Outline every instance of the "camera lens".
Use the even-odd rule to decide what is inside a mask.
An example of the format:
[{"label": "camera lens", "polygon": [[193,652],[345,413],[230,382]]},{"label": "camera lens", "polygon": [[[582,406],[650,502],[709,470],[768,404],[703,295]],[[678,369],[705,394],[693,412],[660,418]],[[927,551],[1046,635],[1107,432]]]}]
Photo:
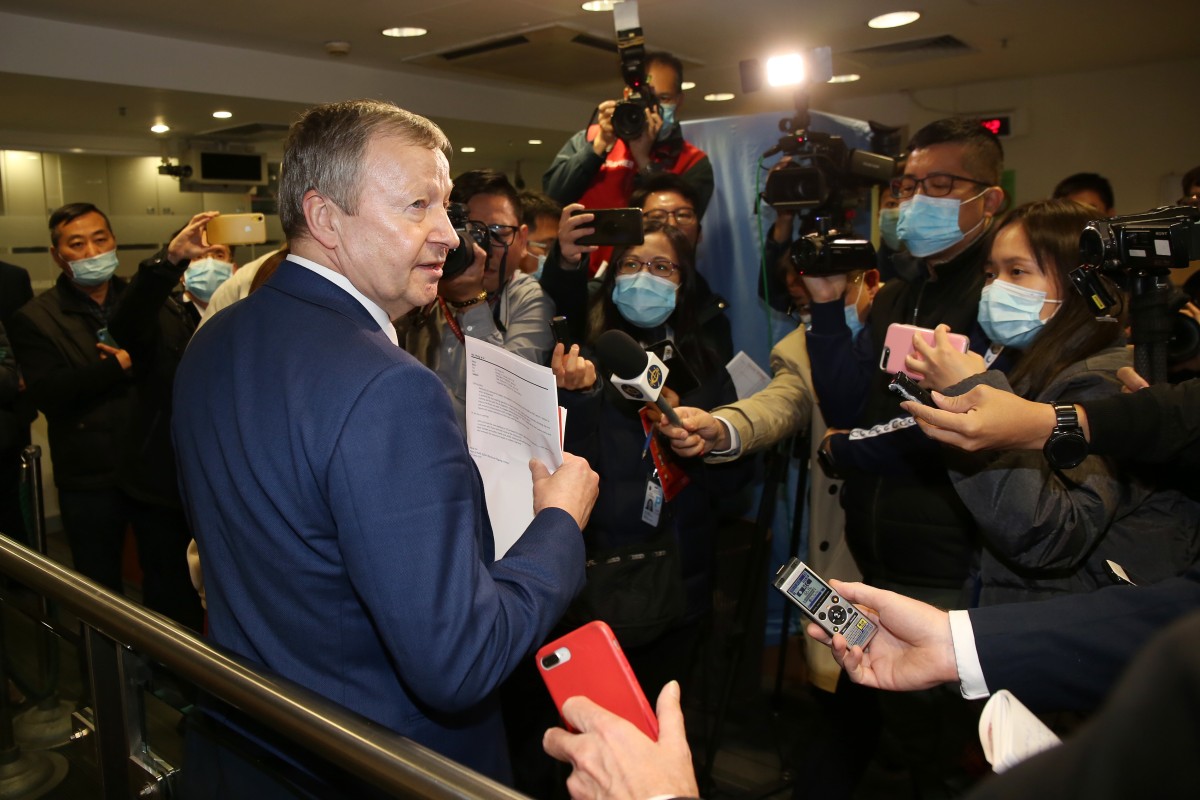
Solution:
[{"label": "camera lens", "polygon": [[617,103],[612,115],[612,123],[615,134],[620,138],[627,141],[636,139],[642,135],[646,129],[645,106],[637,100],[624,100]]}]

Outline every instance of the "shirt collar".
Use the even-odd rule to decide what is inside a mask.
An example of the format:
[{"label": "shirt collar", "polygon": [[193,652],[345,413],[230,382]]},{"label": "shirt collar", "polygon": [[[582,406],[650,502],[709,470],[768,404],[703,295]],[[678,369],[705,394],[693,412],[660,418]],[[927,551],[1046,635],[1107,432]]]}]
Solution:
[{"label": "shirt collar", "polygon": [[287,259],[317,274],[338,286],[359,301],[377,323],[393,344],[399,346],[396,330],[386,312],[357,289],[346,276],[308,259],[299,256],[294,253],[289,253]]}]

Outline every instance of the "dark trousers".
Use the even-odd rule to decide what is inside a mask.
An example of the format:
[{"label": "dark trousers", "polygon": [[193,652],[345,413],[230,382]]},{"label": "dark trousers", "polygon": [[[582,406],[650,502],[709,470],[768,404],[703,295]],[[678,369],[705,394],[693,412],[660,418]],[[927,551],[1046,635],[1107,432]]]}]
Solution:
[{"label": "dark trousers", "polygon": [[141,502],[117,489],[102,490],[59,490],[59,504],[64,528],[71,551],[75,570],[92,580],[118,593],[123,593],[122,559],[127,527],[132,525],[137,545],[138,557],[143,574],[143,603],[147,607],[197,631],[202,629],[203,613],[199,598],[191,583],[187,567],[186,552],[191,535],[182,510]]}]

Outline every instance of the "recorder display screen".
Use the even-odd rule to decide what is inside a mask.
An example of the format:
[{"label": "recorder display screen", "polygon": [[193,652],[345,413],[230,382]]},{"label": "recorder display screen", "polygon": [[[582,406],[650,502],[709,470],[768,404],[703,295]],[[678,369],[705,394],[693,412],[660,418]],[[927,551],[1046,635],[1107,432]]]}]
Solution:
[{"label": "recorder display screen", "polygon": [[830,588],[806,569],[801,573],[788,589],[788,594],[804,607],[815,613],[823,601],[831,592]]}]

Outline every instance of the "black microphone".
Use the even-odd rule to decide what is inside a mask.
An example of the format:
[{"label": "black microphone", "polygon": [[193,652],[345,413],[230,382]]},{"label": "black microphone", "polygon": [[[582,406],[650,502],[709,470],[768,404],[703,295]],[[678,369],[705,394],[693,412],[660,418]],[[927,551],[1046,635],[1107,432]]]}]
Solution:
[{"label": "black microphone", "polygon": [[606,331],[599,336],[596,342],[597,355],[606,368],[611,369],[610,381],[627,398],[635,401],[654,403],[673,425],[683,428],[683,424],[674,409],[660,396],[669,370],[656,355],[645,350],[627,333],[616,329]]}]

